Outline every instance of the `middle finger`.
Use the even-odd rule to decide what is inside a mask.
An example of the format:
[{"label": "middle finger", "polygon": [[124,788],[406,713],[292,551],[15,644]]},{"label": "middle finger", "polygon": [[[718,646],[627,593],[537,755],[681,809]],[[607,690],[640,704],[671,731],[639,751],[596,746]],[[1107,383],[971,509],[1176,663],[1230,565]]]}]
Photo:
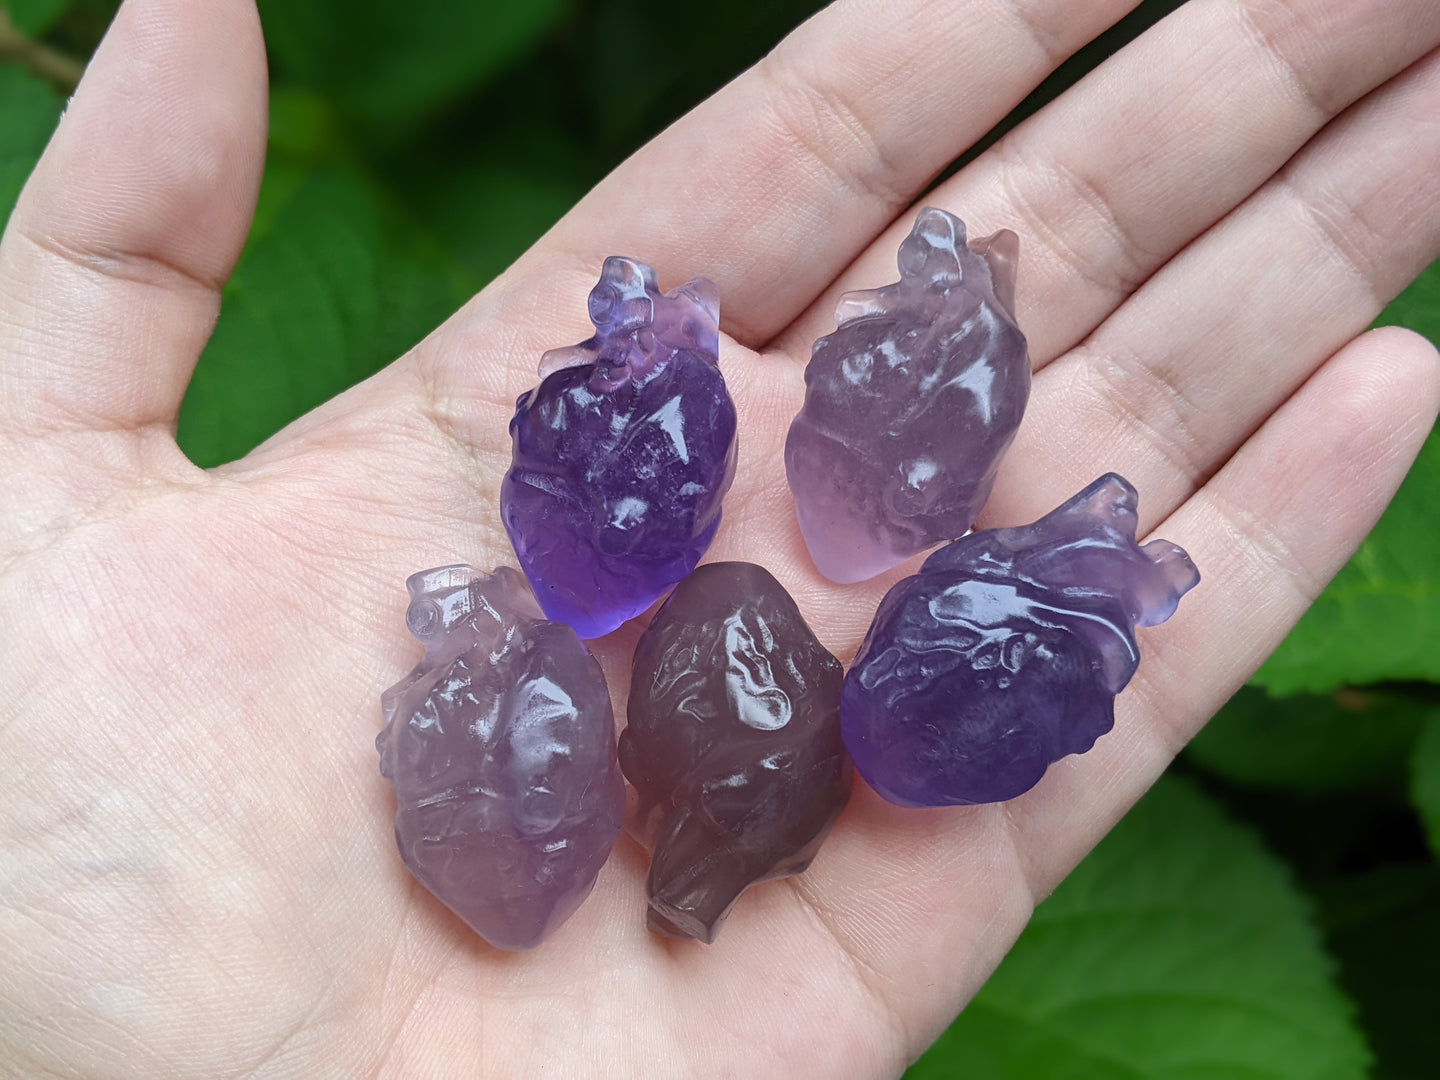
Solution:
[{"label": "middle finger", "polygon": [[[955,209],[976,236],[1007,226],[1023,236],[1017,286],[1017,314],[1037,370],[1078,342],[1177,251],[1257,189],[1334,116],[1440,44],[1440,5],[1404,0],[1306,0],[1284,5],[1241,0],[1193,0],[1105,63],[928,197],[934,204]],[[815,338],[833,329],[834,302],[843,290],[872,287],[895,277],[895,252],[910,224],[909,216],[889,229],[775,345],[787,354],[805,356]]]},{"label": "middle finger", "polygon": [[984,524],[1028,519],[1062,500],[1102,471],[1118,466],[1145,494],[1142,529],[1148,529],[1198,488],[1324,360],[1365,328],[1393,296],[1435,257],[1440,244],[1440,136],[1440,54],[1439,50],[1350,109],[1290,162],[1282,173],[1163,268],[1075,349],[1046,367],[1036,379],[1031,408],[1001,469]]}]

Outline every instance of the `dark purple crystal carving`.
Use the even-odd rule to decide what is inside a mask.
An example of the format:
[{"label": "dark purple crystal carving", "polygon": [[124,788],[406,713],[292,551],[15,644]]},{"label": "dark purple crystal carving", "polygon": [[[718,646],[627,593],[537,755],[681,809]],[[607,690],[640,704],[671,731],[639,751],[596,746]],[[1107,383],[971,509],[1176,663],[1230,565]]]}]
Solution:
[{"label": "dark purple crystal carving", "polygon": [[733,478],[736,456],[736,412],[718,367],[718,296],[714,284],[699,277],[665,294],[659,293],[653,269],[630,259],[610,257],[588,301],[596,334],[576,347],[548,352],[542,359],[540,386],[520,397],[512,423],[513,459],[501,490],[501,515],[521,564],[547,617],[572,625],[582,638],[598,638],[644,610],[693,569],[720,526],[722,499]]},{"label": "dark purple crystal carving", "polygon": [[865,779],[885,798],[904,807],[997,802],[1017,796],[1036,784],[1049,764],[1068,754],[1083,753],[1113,726],[1113,698],[1130,680],[1140,659],[1133,629],[1163,623],[1200,577],[1188,554],[1168,540],[1136,545],[1136,491],[1124,478],[1109,473],[1032,525],[976,532],[933,553],[916,575],[903,579],[886,594],[843,686],[842,713],[845,743]]},{"label": "dark purple crystal carving", "polygon": [[1001,456],[1012,441],[1028,400],[1031,371],[1025,340],[1014,319],[1014,274],[1019,239],[1008,229],[966,244],[964,223],[944,210],[923,209],[899,251],[900,281],[876,290],[845,294],[836,310],[837,331],[816,341],[807,370],[805,403],[788,433],[784,459],[802,533],[817,568],[834,582],[847,583],[868,579],[940,541],[959,537],[969,529],[990,493]]},{"label": "dark purple crystal carving", "polygon": [[618,835],[623,819],[624,787],[617,763],[612,706],[601,669],[569,626],[544,620],[522,576],[506,566],[489,575],[459,564],[415,574],[406,582],[412,597],[405,620],[426,651],[417,667],[382,696],[385,727],[376,740],[382,774],[393,784],[398,805],[394,829],[402,858],[417,879],[492,945],[510,950],[534,947],[567,919],[587,896]]},{"label": "dark purple crystal carving", "polygon": [[711,942],[739,893],[755,882],[803,872],[849,797],[853,774],[838,728],[842,666],[814,637],[790,595],[766,570],[749,563],[714,563],[699,568],[677,587],[641,638],[635,654],[627,726],[619,742],[623,772],[642,797],[642,813],[656,830],[647,888],[649,929],[658,934]]}]

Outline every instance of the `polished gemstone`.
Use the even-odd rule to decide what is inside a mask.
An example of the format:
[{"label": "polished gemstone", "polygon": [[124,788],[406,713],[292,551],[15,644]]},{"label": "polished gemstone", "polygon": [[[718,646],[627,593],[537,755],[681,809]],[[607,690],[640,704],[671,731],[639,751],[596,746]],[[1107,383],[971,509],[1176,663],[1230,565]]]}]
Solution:
[{"label": "polished gemstone", "polygon": [[815,342],[805,376],[806,398],[788,433],[784,460],[802,534],[818,570],[838,583],[868,579],[935,544],[961,536],[970,528],[991,491],[1000,458],[1011,443],[1028,401],[1031,372],[1025,341],[1014,317],[1014,276],[1019,239],[1007,229],[967,244],[964,223],[944,210],[923,209],[899,251],[900,281],[875,290],[845,294],[836,311],[837,330]]},{"label": "polished gemstone", "polygon": [[542,359],[542,384],[520,397],[510,427],[514,456],[501,490],[502,520],[546,616],[573,626],[582,639],[602,636],[646,609],[695,567],[720,525],[722,500],[733,479],[736,457],[736,412],[718,365],[718,295],[712,282],[698,278],[662,295],[651,268],[628,258],[610,257],[588,301],[595,335],[580,345],[547,353]]},{"label": "polished gemstone", "polygon": [[1137,545],[1136,489],[1116,474],[1108,474],[1030,526],[976,532],[934,552],[916,575],[903,579],[886,594],[843,686],[842,711],[844,740],[861,774],[883,797],[904,806],[931,806],[1002,801],[1024,793],[1060,757],[1087,751],[1114,723],[1113,700],[1131,678],[1141,660],[1134,629],[1163,623],[1200,576],[1185,551],[1164,539]]},{"label": "polished gemstone", "polygon": [[647,883],[649,929],[661,935],[712,941],[736,898],[753,883],[804,871],[848,799],[853,773],[839,734],[840,663],[816,640],[789,594],[771,574],[754,564],[734,562],[703,565],[677,587],[640,639],[635,653],[626,729],[619,743],[623,771],[641,797],[645,833],[654,850]]},{"label": "polished gemstone", "polygon": [[612,707],[602,670],[569,626],[544,619],[521,574],[505,566],[489,574],[458,564],[411,576],[407,627],[426,647],[418,666],[382,696],[385,727],[376,740],[382,774],[392,783],[397,803],[395,833],[403,861],[418,880],[492,945],[509,950],[534,947],[568,918],[589,893],[621,829],[625,791],[617,763]]}]

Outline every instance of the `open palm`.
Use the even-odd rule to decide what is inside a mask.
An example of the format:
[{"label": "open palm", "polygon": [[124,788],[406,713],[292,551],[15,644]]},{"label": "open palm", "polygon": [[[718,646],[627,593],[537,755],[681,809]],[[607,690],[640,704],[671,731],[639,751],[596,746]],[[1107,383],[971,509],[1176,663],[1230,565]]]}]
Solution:
[{"label": "open palm", "polygon": [[[715,279],[722,295],[722,366],[740,409],[740,465],[711,558],[761,562],[785,583],[828,648],[848,660],[891,576],[848,588],[820,579],[804,553],[783,476],[782,439],[803,394],[803,363],[842,291],[890,281],[909,202],[1058,63],[1133,5],[1129,0],[1029,0],[1019,3],[842,0],[620,168],[507,272],[409,354],[234,463],[206,473],[187,462],[173,440],[175,415],[248,226],[264,150],[266,65],[251,0],[128,0],[22,198],[0,254],[0,722],[0,1058],[22,1074],[135,1076],[328,1075],[885,1076],[919,1053],[986,977],[1043,898],[1268,653],[1365,535],[1436,418],[1440,373],[1432,347],[1406,331],[1361,331],[1440,248],[1440,7],[1427,0],[1297,0],[1287,5],[1195,0],[925,197],[983,233],[1009,226],[1022,236],[1017,310],[1037,371],[1031,407],[981,524],[1030,521],[1108,469],[1137,484],[1143,526],[1187,547],[1207,576],[1170,623],[1144,635],[1145,663],[1117,703],[1117,727],[1087,756],[1062,760],[1030,794],[1005,805],[902,812],[861,786],[809,873],[747,893],[713,947],[657,940],[644,932],[643,853],[623,837],[588,903],[537,952],[493,951],[408,878],[392,845],[393,800],[375,768],[378,694],[416,659],[403,625],[405,576],[433,564],[514,562],[496,511],[511,409],[545,349],[586,337],[585,295],[607,253],[647,260],[669,288],[695,274]],[[594,644],[621,702],[634,626]]]}]

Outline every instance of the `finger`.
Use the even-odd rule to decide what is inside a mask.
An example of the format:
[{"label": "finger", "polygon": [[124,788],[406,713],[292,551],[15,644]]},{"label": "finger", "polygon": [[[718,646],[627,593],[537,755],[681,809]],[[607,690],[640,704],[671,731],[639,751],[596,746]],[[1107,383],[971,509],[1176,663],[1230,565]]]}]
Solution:
[{"label": "finger", "polygon": [[664,280],[709,276],[721,288],[723,326],[742,342],[764,341],[782,327],[934,176],[1017,105],[1058,63],[1134,6],[1135,0],[1039,0],[937,4],[916,0],[841,0],[800,26],[766,58],[624,163],[556,226],[532,252],[531,269],[544,274],[569,271],[587,279],[605,255],[626,252],[655,265]]},{"label": "finger", "polygon": [[[620,167],[515,265],[378,380],[373,391],[353,392],[295,424],[241,467],[247,468],[320,431],[332,430],[377,396],[418,395],[439,428],[491,455],[508,453],[502,434],[517,393],[532,383],[541,351],[591,334],[582,302],[605,255],[625,251],[655,265],[666,288],[698,274],[720,285],[724,324],[765,338],[815,294],[912,192],[999,119],[1060,60],[1132,6],[1135,0],[928,4],[923,1],[846,0],[831,6],[795,31],[769,58],[694,111]],[[735,339],[722,334],[722,363],[729,371]],[[876,192],[889,187],[895,195],[877,199]]]},{"label": "finger", "polygon": [[[1306,148],[1278,178],[1174,260],[1124,304],[1084,345],[1037,373],[1028,411],[979,523],[983,527],[1035,520],[1105,471],[1119,470],[1139,487],[1143,526],[1157,522],[1189,496],[1327,356],[1370,324],[1382,305],[1440,251],[1440,124],[1440,55],[1423,61],[1358,104]],[[731,356],[726,371],[746,431],[735,486],[711,558],[742,558],[764,536],[768,562],[816,625],[827,627],[826,645],[844,658],[852,655],[885,588],[918,565],[919,558],[863,586],[838,591],[815,572],[794,525],[793,497],[774,477],[781,474],[784,433],[803,396],[803,369],[765,357],[753,362]],[[791,529],[787,545],[774,542],[777,521]]]},{"label": "finger", "polygon": [[[1440,44],[1440,6],[1397,0],[1358,5],[1348,0],[1304,0],[1291,4],[1258,4],[1250,0],[1205,0],[1187,4],[1111,59],[925,199],[955,211],[977,236],[1008,226],[1022,236],[1017,292],[1018,316],[1037,369],[1080,340],[1158,267],[1267,180],[1333,116]],[[776,344],[791,355],[807,356],[813,339],[833,329],[834,302],[842,290],[872,287],[895,277],[895,252],[910,223],[908,215],[880,238]]]},{"label": "finger", "polygon": [[98,51],[42,160],[22,193],[0,248],[0,428],[27,433],[76,428],[130,428],[172,424],[192,368],[219,312],[219,290],[241,249],[249,224],[263,161],[266,121],[266,68],[259,24],[252,0],[126,0]]},{"label": "finger", "polygon": [[[922,811],[892,808],[863,786],[815,864],[796,884],[897,1016],[907,1017],[912,1054],[918,1053],[981,984],[1021,930],[1032,908],[1146,790],[1182,745],[1268,655],[1365,535],[1395,491],[1440,409],[1440,369],[1433,346],[1407,331],[1383,330],[1366,335],[1340,351],[1264,426],[1208,485],[1156,531],[1187,548],[1205,576],[1167,625],[1142,633],[1143,660],[1136,678],[1117,700],[1117,727],[1085,755],[1061,759],[1031,792],[1006,804]],[[936,997],[935,986],[952,986],[957,957],[975,962],[951,998]]]},{"label": "finger", "polygon": [[[702,253],[708,264],[692,267],[721,281],[725,313],[747,303],[757,282],[762,302],[775,303],[822,262],[794,236],[772,260],[731,212],[741,206],[754,215],[762,241],[789,217],[806,225],[819,189],[792,175],[742,202],[721,198],[687,199],[683,213],[696,217],[693,232],[668,211],[655,186],[687,191],[729,171],[698,167],[702,131],[739,156],[757,144],[751,120],[761,103],[746,96],[761,75],[753,71],[678,125],[615,174],[514,269],[495,282],[403,366],[407,384],[415,372],[460,436],[489,430],[533,377],[530,369],[542,348],[588,335],[583,306],[574,302],[590,285],[607,236],[655,236],[651,250],[676,250],[666,282],[674,285],[692,268],[685,260]],[[1308,99],[1324,92],[1334,108],[1384,75],[1421,39],[1413,4],[1382,4],[1360,28],[1365,60],[1353,60],[1332,42],[1349,29],[1339,0],[1310,0],[1316,7],[1289,36],[1272,27],[1271,36],[1313,88],[1308,95],[1274,73],[1276,62],[1225,22],[1243,21],[1234,0],[1214,0],[1181,10],[1190,20],[1151,41],[1094,93],[1088,105],[1057,109],[1035,140],[1056,139],[1080,153],[1098,144],[1097,168],[1109,154],[1124,162],[1123,177],[1135,174],[1144,205],[1165,207],[1155,218],[1162,224],[1183,222],[1174,236],[1188,239],[1196,221],[1210,221],[1265,178],[1323,121]],[[859,37],[876,58],[915,50],[913,41],[881,47],[840,19],[853,8],[840,6],[801,28],[781,51],[844,52]],[[1167,167],[1151,130],[1132,140],[1124,132],[1142,125],[1105,114],[1115,100],[1135,102],[1152,111],[1160,101],[1177,134],[1171,147],[1181,165]],[[919,126],[930,112],[892,94],[880,80],[880,105]],[[909,160],[936,143],[928,129],[915,128],[928,136],[912,147],[900,134],[885,142],[894,160]],[[785,169],[753,162],[733,175],[763,186]],[[743,137],[726,135],[731,100],[744,101]],[[893,276],[894,243],[882,243],[884,268],[868,284]],[[818,323],[785,341],[805,355]],[[972,65],[947,60],[946,70],[965,69],[964,86],[972,85]],[[1184,77],[1178,91],[1167,91],[1177,63]],[[1194,168],[1198,156],[1219,178]],[[1194,55],[1194,41],[1212,42]],[[537,288],[542,274],[559,275]],[[779,280],[768,277],[770,267],[780,268]],[[883,19],[878,43],[888,42]],[[1028,261],[1021,282],[1031,280]]]},{"label": "finger", "polygon": [[[1386,328],[1368,333],[1339,351],[1277,412],[1215,477],[1153,531],[1186,547],[1202,571],[1203,583],[1183,602],[1172,627],[1145,636],[1142,668],[1117,703],[1116,735],[1093,762],[1066,760],[1050,793],[1012,818],[1025,838],[1024,855],[1035,892],[1044,896],[1087,848],[1085,833],[1101,834],[1277,646],[1363,540],[1393,496],[1435,422],[1440,405],[1440,367],[1434,345],[1407,330]],[[1064,836],[1045,830],[1059,819],[1066,799],[1081,825]]]},{"label": "finger", "polygon": [[1154,276],[1083,344],[1046,368],[1037,376],[1032,403],[983,517],[987,523],[1028,520],[1063,500],[1113,463],[1143,492],[1145,528],[1183,502],[1324,359],[1370,324],[1382,307],[1440,253],[1440,58],[1438,51],[1357,104],[1311,143],[1278,177]]}]

